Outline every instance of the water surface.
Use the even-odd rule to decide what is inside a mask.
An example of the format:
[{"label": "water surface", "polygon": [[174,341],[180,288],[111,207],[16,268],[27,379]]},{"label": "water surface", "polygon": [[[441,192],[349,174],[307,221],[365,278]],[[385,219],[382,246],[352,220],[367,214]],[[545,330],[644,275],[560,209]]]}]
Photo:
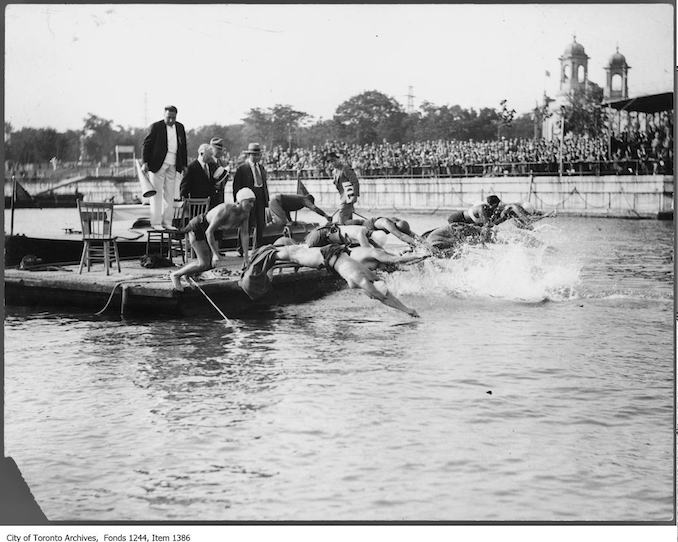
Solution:
[{"label": "water surface", "polygon": [[[51,520],[210,520],[669,521],[673,513],[674,406],[673,224],[664,222],[557,218],[542,221],[535,235],[541,246],[526,243],[521,233],[505,227],[500,245],[467,248],[459,259],[430,261],[394,273],[386,279],[393,292],[422,314],[418,321],[375,302],[358,291],[340,291],[308,303],[270,308],[236,321],[236,331],[224,325],[207,305],[203,320],[105,320],[85,313],[53,314],[8,307],[5,325],[6,454],[15,459],[43,510]],[[414,228],[420,232],[444,223],[444,215],[410,216]]]}]

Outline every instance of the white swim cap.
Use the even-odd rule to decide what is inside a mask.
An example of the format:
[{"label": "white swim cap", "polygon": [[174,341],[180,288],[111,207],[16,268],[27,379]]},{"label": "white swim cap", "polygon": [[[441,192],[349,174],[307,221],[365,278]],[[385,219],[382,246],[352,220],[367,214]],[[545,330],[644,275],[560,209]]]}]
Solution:
[{"label": "white swim cap", "polygon": [[239,190],[236,195],[236,202],[239,203],[247,199],[256,199],[256,197],[253,191],[249,188],[246,188],[246,187]]},{"label": "white swim cap", "polygon": [[534,214],[536,210],[536,209],[532,203],[528,202],[523,202],[521,205],[525,211],[529,214]]}]

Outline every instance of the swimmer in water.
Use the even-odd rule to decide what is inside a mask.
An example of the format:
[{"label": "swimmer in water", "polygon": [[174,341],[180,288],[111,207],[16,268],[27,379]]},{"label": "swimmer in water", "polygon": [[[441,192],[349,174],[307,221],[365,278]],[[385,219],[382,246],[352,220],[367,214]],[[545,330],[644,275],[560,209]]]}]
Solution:
[{"label": "swimmer in water", "polygon": [[497,195],[491,195],[487,197],[486,202],[479,203],[470,207],[469,209],[461,211],[455,211],[449,215],[447,221],[452,224],[453,223],[472,224],[480,226],[492,225],[492,219],[498,206],[502,203],[500,199]]},{"label": "swimmer in water", "polygon": [[402,219],[395,217],[375,217],[363,220],[352,220],[347,224],[341,226],[341,232],[349,238],[352,243],[365,247],[372,246],[384,247],[383,246],[389,233],[412,247],[418,247],[424,240],[412,232],[409,223]]},{"label": "swimmer in water", "polygon": [[322,247],[310,247],[303,245],[292,245],[276,247],[276,261],[287,261],[303,266],[315,268],[325,267],[335,272],[345,280],[350,288],[360,288],[370,297],[390,307],[401,311],[413,317],[419,317],[418,313],[413,309],[406,306],[388,290],[387,286],[372,269],[349,255],[348,249],[345,245],[337,244],[329,244]]},{"label": "swimmer in water", "polygon": [[[533,228],[531,221],[530,212],[525,208],[525,204],[515,203],[504,204],[503,202],[499,204],[494,212],[492,219],[492,225],[498,225],[510,219],[515,219],[515,224],[520,228],[532,230]],[[534,208],[531,204],[527,203],[528,207],[534,210]]]}]

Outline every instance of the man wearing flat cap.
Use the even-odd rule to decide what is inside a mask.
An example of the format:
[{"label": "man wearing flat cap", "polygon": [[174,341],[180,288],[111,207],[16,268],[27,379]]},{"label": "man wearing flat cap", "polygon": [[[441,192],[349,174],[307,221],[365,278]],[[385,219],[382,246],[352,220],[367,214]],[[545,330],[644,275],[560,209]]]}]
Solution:
[{"label": "man wearing flat cap", "polygon": [[354,211],[354,206],[359,196],[359,182],[357,176],[351,167],[339,158],[335,152],[330,152],[325,156],[326,161],[333,169],[333,182],[340,196],[340,208],[339,212],[338,223],[345,224],[352,219]]},{"label": "man wearing flat cap", "polygon": [[250,143],[245,153],[247,157],[246,162],[239,166],[234,174],[233,183],[233,193],[234,199],[239,190],[243,188],[249,188],[255,193],[256,199],[254,207],[252,211],[254,220],[249,223],[254,223],[256,229],[255,234],[255,248],[259,247],[263,245],[263,233],[266,222],[265,211],[269,202],[269,194],[266,179],[266,172],[264,167],[260,164],[261,154],[261,148],[259,143]]},{"label": "man wearing flat cap", "polygon": [[218,137],[214,137],[210,140],[210,144],[213,150],[213,156],[214,162],[211,166],[213,169],[213,178],[215,182],[215,189],[216,193],[215,198],[215,205],[225,201],[224,190],[229,178],[229,165],[224,156],[224,143],[222,138]]}]

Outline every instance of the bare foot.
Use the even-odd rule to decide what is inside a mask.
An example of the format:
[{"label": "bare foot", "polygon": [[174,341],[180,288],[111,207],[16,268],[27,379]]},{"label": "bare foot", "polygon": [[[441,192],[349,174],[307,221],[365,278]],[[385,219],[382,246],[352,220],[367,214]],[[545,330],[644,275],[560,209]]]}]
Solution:
[{"label": "bare foot", "polygon": [[181,281],[180,277],[177,277],[174,273],[170,273],[170,279],[175,290],[180,291],[178,292],[183,292],[184,288],[181,282]]}]

